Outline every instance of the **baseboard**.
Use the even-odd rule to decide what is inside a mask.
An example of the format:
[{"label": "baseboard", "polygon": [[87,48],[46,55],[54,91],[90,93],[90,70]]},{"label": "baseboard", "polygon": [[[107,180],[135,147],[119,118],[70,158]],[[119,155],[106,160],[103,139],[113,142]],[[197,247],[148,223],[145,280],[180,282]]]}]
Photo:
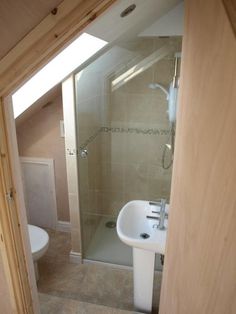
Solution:
[{"label": "baseboard", "polygon": [[70,254],[70,262],[72,263],[81,264],[82,262],[82,258],[81,253],[76,253],[78,252],[71,251]]},{"label": "baseboard", "polygon": [[70,232],[71,230],[71,226],[70,222],[64,221],[57,221],[57,228],[56,226],[57,231],[66,232]]}]

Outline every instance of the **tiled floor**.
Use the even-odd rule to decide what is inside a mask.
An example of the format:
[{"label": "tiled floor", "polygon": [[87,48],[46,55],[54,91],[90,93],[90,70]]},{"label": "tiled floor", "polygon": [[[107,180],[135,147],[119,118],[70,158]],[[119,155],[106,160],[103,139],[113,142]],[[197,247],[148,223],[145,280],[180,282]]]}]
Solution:
[{"label": "tiled floor", "polygon": [[[109,312],[107,307],[113,308],[114,311],[120,309],[120,310],[133,311],[133,279],[131,270],[118,269],[113,267],[95,264],[74,264],[69,262],[70,242],[70,235],[66,233],[49,231],[50,239],[50,244],[49,249],[45,256],[39,262],[39,268],[40,278],[38,284],[38,289],[41,294],[40,300],[41,302],[42,313],[53,313],[54,309],[49,311],[50,306],[56,309],[54,313],[85,313],[90,314],[90,308],[94,310],[93,306],[98,305],[104,306],[107,312],[95,311],[93,313],[106,313],[119,314],[123,312]],[[161,273],[157,272],[155,276],[154,289],[154,306],[153,313],[157,314],[158,310],[161,279]],[[56,305],[63,304],[63,306]],[[84,304],[89,303],[90,305]]]},{"label": "tiled floor", "polygon": [[74,300],[63,298],[52,296],[45,294],[41,294],[40,292],[39,296],[41,307],[41,314],[59,314],[57,313],[64,314],[140,314],[140,313],[123,310],[115,309],[110,307],[87,303]]}]

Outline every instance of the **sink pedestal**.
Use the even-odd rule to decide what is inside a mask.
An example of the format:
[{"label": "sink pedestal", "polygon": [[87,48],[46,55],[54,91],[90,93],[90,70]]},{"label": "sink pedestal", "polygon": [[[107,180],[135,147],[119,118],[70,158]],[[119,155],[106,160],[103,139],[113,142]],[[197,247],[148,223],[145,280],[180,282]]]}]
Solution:
[{"label": "sink pedestal", "polygon": [[155,252],[145,250],[136,248],[133,248],[133,260],[134,282],[134,305],[136,310],[147,313],[151,313],[152,309],[153,288],[154,274]]},{"label": "sink pedestal", "polygon": [[153,202],[137,200],[127,203],[121,210],[118,216],[117,223],[117,232],[120,239],[126,244],[133,247],[133,261],[134,283],[134,306],[139,311],[147,313],[151,313],[152,307],[153,291],[154,271],[155,253],[164,254],[165,248],[167,229],[168,224],[166,218],[164,222],[163,230],[159,229],[157,223],[150,218],[158,218],[157,216],[152,217],[156,210],[156,207],[153,207]]}]

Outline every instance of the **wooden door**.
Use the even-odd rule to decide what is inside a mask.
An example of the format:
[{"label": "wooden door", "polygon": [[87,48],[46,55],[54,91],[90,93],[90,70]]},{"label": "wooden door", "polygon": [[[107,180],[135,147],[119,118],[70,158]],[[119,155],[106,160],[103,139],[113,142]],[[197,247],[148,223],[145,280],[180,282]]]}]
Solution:
[{"label": "wooden door", "polygon": [[185,30],[183,44],[180,97],[177,127],[176,146],[172,184],[170,218],[160,305],[160,314],[231,314],[236,313],[236,41],[232,26],[220,0],[186,0]]},{"label": "wooden door", "polygon": [[[5,119],[3,111],[3,105],[0,98],[0,231],[1,253],[0,270],[3,281],[0,281],[0,292],[6,294],[5,303],[0,303],[12,310],[12,314],[17,313],[22,313],[26,314],[33,313],[31,290],[28,277],[28,271],[26,265],[25,255],[20,225],[19,213],[16,206],[16,193],[12,178],[9,156],[8,145],[6,139],[6,130]],[[8,282],[6,286],[3,285],[4,281]]]},{"label": "wooden door", "polygon": [[[4,243],[1,239],[0,244],[0,280],[1,284],[0,289],[0,313],[8,314],[12,314],[17,313],[16,308],[16,304],[13,293],[13,287],[11,282],[10,273],[8,266],[7,260],[6,249]],[[1,229],[0,227],[0,232],[2,235]]]}]

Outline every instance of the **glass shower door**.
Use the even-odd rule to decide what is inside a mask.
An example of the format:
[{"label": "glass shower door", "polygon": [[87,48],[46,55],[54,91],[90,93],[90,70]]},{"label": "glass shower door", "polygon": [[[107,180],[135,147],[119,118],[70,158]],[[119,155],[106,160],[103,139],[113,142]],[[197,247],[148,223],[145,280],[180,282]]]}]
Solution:
[{"label": "glass shower door", "polygon": [[[79,153],[78,161],[79,169],[80,203],[83,251],[83,257],[87,259],[122,265],[132,265],[132,249],[121,242],[117,235],[115,225],[119,210],[128,202],[135,199],[148,200],[155,200],[162,198],[169,200],[172,168],[164,169],[162,163],[163,152],[170,139],[171,126],[167,117],[167,98],[162,89],[155,89],[149,88],[156,82],[167,89],[173,77],[174,69],[174,56],[173,51],[145,67],[137,74],[130,77],[130,69],[134,69],[139,63],[144,65],[146,61],[150,60],[150,56],[157,55],[160,48],[168,42],[179,51],[181,44],[181,38],[152,39],[134,38],[132,43],[123,43],[113,47],[81,71],[75,75],[76,97],[76,117]],[[157,268],[161,268],[159,258]]]},{"label": "glass shower door", "polygon": [[[113,197],[111,190],[112,181],[111,183],[110,162],[111,156],[110,151],[111,139],[111,135],[108,131],[109,120],[108,105],[110,96],[107,90],[109,86],[104,78],[104,66],[107,66],[107,53],[91,64],[79,73],[75,75],[76,97],[76,117],[79,154],[78,160],[79,172],[79,192],[81,219],[83,254],[83,259],[93,260],[115,264],[120,264],[131,265],[132,255],[132,250],[121,242],[118,237],[116,231],[116,227],[117,209],[122,207],[123,202]],[[121,249],[122,254],[119,253]]]}]

